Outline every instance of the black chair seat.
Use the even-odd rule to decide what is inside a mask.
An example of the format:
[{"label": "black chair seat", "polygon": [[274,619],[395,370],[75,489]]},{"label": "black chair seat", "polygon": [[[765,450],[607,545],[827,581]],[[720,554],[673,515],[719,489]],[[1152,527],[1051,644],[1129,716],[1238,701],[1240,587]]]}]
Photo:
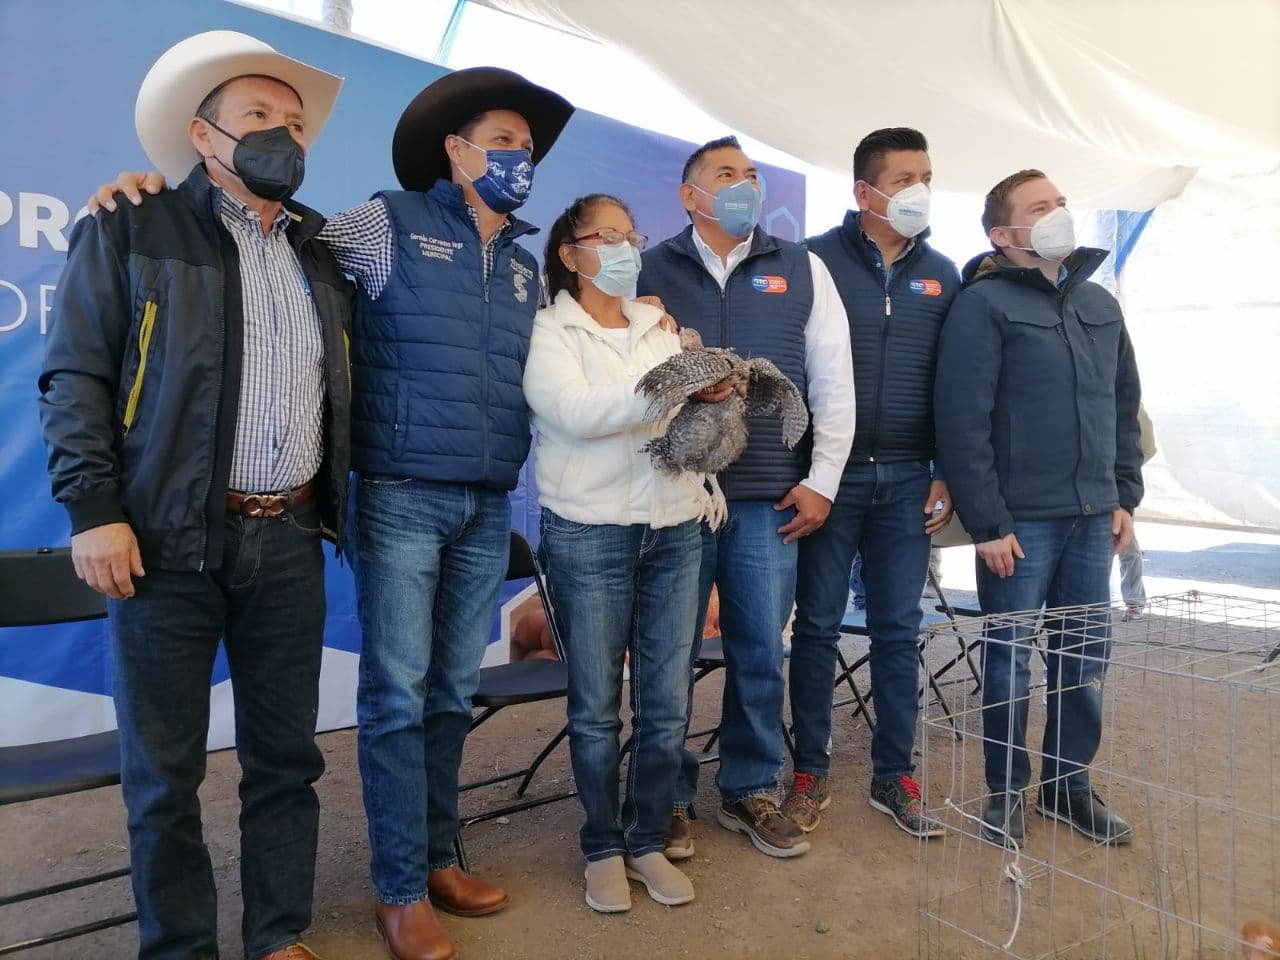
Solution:
[{"label": "black chair seat", "polygon": [[49,742],[0,748],[0,805],[52,797],[120,783],[120,744],[117,730],[104,733]]},{"label": "black chair seat", "polygon": [[723,666],[725,661],[722,636],[705,637],[701,642],[699,653],[695,661],[695,667],[718,666]]},{"label": "black chair seat", "polygon": [[480,672],[479,686],[472,700],[474,707],[503,707],[517,704],[567,696],[567,668],[564,662],[539,659],[532,659],[484,668]]}]

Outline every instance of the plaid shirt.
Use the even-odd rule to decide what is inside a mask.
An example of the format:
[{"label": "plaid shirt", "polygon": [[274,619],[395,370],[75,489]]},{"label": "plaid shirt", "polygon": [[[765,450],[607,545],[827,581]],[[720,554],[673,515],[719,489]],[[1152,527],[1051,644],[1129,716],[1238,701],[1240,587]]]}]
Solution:
[{"label": "plaid shirt", "polygon": [[242,492],[267,492],[296,488],[310,481],[320,469],[323,451],[322,421],[324,400],[325,344],[309,284],[285,233],[291,216],[282,208],[267,234],[262,233],[260,215],[223,191],[220,216],[238,248],[240,266],[244,328],[242,366],[237,425],[229,487]]},{"label": "plaid shirt", "polygon": [[[355,279],[363,292],[372,299],[378,299],[390,276],[394,260],[395,236],[386,203],[376,198],[329,218],[319,235],[333,253],[340,267]],[[484,281],[487,285],[491,275],[499,241],[512,227],[508,218],[483,246]],[[469,203],[467,209],[478,236],[480,232],[478,214]]]}]

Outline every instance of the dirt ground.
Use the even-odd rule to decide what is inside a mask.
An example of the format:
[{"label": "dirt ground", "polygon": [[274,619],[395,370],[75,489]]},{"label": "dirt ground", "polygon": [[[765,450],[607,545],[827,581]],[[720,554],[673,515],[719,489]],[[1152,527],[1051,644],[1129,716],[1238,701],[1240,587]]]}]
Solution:
[{"label": "dirt ground", "polygon": [[[704,766],[695,832],[698,855],[686,864],[698,898],[683,908],[660,907],[633,885],[634,909],[628,914],[601,917],[582,902],[582,862],[575,842],[581,814],[571,800],[469,828],[465,836],[474,870],[510,890],[513,906],[490,919],[445,919],[464,960],[534,958],[561,960],[638,960],[652,958],[961,958],[990,956],[1229,957],[1228,946],[1204,953],[1162,948],[1157,942],[1111,941],[1098,952],[998,952],[957,936],[936,922],[938,916],[996,937],[1008,928],[1008,890],[999,885],[1000,851],[968,841],[956,815],[946,817],[958,830],[927,848],[928,880],[918,870],[922,847],[867,805],[869,735],[867,725],[846,707],[837,710],[834,722],[833,801],[807,855],[787,862],[769,859],[715,824],[714,766]],[[1027,932],[1057,916],[1083,928],[1091,911],[1114,912],[1089,881],[1101,869],[1108,880],[1133,875],[1136,892],[1151,871],[1143,830],[1164,846],[1184,844],[1187,829],[1200,829],[1202,814],[1160,827],[1147,808],[1153,794],[1125,785],[1126,757],[1147,756],[1176,692],[1138,677],[1124,713],[1115,715],[1106,755],[1128,817],[1144,821],[1134,847],[1093,857],[1094,873],[1081,867],[1054,885],[1038,865],[1062,853],[1064,862],[1089,861],[1090,851],[1029,815],[1033,838],[1025,868],[1037,880],[1028,898],[1023,943],[1041,943]],[[372,960],[386,956],[373,930],[365,830],[351,730],[322,736],[329,770],[319,784],[322,816],[314,924],[307,941],[326,960]],[[123,816],[116,790],[101,791],[0,809],[0,891],[126,863]],[[205,830],[221,894],[220,940],[223,957],[239,957],[239,897],[235,758],[225,753],[213,756],[203,794]],[[521,766],[563,722],[562,702],[504,710],[468,741],[464,780]],[[1237,870],[1215,865],[1212,880],[1221,889],[1224,877],[1263,911],[1275,908],[1280,832],[1276,803],[1267,798],[1250,817],[1232,820],[1232,843],[1253,853]],[[116,881],[92,893],[68,893],[36,906],[0,908],[0,942],[130,907],[127,881]],[[926,728],[934,805],[949,791],[969,810],[980,793],[980,741],[966,737],[956,749],[935,705]],[[1246,734],[1256,753],[1229,757],[1232,777],[1241,759],[1264,767],[1261,783],[1231,779],[1230,789],[1280,790],[1273,755],[1280,718],[1280,688],[1248,705],[1249,727],[1232,725],[1232,739]],[[131,925],[22,954],[34,960],[131,957],[136,929]],[[560,747],[542,770],[532,790],[561,790],[569,780],[567,748]],[[717,714],[721,682],[715,674],[697,686],[698,721],[704,726]],[[495,804],[515,788],[508,784],[465,796],[464,813]],[[1188,763],[1205,747],[1224,763],[1221,743],[1185,742]],[[958,709],[973,705],[959,683],[947,691]],[[930,657],[936,663],[956,648],[940,643]],[[1213,704],[1201,699],[1198,714],[1213,713]],[[850,641],[855,655],[866,641]]]}]

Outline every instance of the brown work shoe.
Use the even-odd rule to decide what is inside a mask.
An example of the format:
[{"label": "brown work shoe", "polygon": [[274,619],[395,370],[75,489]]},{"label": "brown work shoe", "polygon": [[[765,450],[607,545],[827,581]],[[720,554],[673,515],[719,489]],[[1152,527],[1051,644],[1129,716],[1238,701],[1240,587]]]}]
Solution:
[{"label": "brown work shoe", "polygon": [[430,903],[426,899],[406,905],[392,905],[379,902],[375,908],[375,922],[377,930],[392,960],[455,960],[457,953],[454,943],[440,924]]},{"label": "brown work shoe", "polygon": [[445,912],[462,917],[474,917],[497,913],[510,903],[509,895],[499,887],[469,875],[458,866],[454,866],[431,872],[428,877],[428,896],[434,905]]},{"label": "brown work shoe", "polygon": [[680,861],[693,857],[695,852],[691,824],[691,808],[686,807],[676,809],[673,813],[664,843],[664,856],[671,861]]},{"label": "brown work shoe", "polygon": [[806,833],[812,832],[819,824],[821,819],[821,812],[829,807],[831,802],[829,778],[802,773],[796,773],[789,793],[781,808],[782,812]]},{"label": "brown work shoe", "polygon": [[317,954],[300,942],[273,952],[261,960],[320,960]]},{"label": "brown work shoe", "polygon": [[721,826],[731,831],[747,835],[756,849],[772,857],[787,858],[801,855],[809,850],[809,843],[803,830],[793,821],[782,813],[775,801],[771,797],[755,796],[746,798],[736,803],[722,803],[717,812],[717,820]]}]

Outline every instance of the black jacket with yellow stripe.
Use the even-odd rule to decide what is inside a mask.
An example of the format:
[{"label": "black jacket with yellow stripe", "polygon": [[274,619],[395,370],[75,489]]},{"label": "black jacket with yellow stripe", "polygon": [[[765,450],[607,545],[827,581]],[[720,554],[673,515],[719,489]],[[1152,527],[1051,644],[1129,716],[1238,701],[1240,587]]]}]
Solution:
[{"label": "black jacket with yellow stripe", "polygon": [[[137,537],[144,565],[166,570],[198,572],[221,564],[225,503],[237,425],[243,343],[241,280],[237,247],[219,217],[219,192],[199,165],[177,189],[82,220],[71,236],[68,260],[58,285],[39,388],[39,402],[54,497],[70,514],[72,534],[113,522],[128,521]],[[324,524],[339,537],[343,529],[350,456],[349,411],[350,387],[346,344],[354,293],[329,250],[317,237],[325,219],[307,207],[286,203],[291,220],[286,235],[309,282],[323,333],[327,361],[323,464],[316,480]]]}]

